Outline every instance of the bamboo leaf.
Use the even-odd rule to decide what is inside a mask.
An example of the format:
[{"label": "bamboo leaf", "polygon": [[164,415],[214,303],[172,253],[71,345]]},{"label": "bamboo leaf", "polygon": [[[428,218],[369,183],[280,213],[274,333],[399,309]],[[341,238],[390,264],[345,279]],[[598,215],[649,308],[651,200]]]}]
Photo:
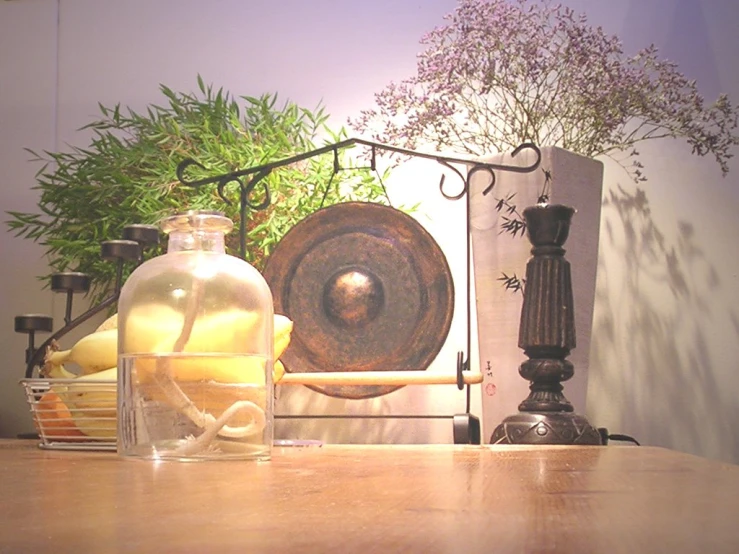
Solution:
[{"label": "bamboo leaf", "polygon": [[[218,197],[214,185],[195,190],[178,184],[176,166],[185,158],[194,158],[208,169],[190,168],[189,178],[197,179],[273,161],[314,148],[314,125],[328,117],[322,108],[313,112],[288,101],[278,105],[277,94],[232,97],[224,88],[216,89],[197,75],[198,94],[182,93],[160,84],[163,101],[150,104],[139,113],[118,103],[113,106],[99,105],[101,116],[84,127],[93,131],[88,143],[67,151],[49,152],[26,148],[30,163],[39,164],[34,185],[40,196],[35,211],[7,211],[6,230],[24,240],[36,241],[45,249],[51,270],[75,269],[91,275],[93,302],[109,293],[117,275],[115,265],[100,258],[100,241],[121,238],[123,227],[130,223],[155,223],[165,214],[192,208],[222,210],[240,227],[238,203],[228,206]],[[298,167],[287,167],[273,172],[265,181],[275,202],[264,212],[250,212],[243,223],[250,242],[247,259],[260,269],[273,248],[292,226],[319,207],[322,195],[315,193],[317,183],[326,183],[332,172],[332,156],[322,156]],[[347,171],[336,177],[336,186],[327,199],[327,204],[354,198],[384,202],[383,190],[373,175]],[[227,184],[226,196],[239,199],[238,183]],[[238,236],[227,236],[228,250],[238,252]],[[253,198],[259,200],[265,194],[259,184]],[[47,283],[52,270],[39,278]],[[152,254],[162,253],[161,247]]]}]

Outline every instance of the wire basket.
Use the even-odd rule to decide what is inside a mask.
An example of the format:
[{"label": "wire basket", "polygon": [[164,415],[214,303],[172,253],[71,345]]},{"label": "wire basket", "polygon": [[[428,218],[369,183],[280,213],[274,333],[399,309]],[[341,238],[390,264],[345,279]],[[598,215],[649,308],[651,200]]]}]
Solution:
[{"label": "wire basket", "polygon": [[83,381],[75,379],[54,379],[32,378],[19,381],[24,388],[35,426],[39,435],[41,448],[65,450],[116,450],[116,438],[117,382],[111,380],[101,381]]}]

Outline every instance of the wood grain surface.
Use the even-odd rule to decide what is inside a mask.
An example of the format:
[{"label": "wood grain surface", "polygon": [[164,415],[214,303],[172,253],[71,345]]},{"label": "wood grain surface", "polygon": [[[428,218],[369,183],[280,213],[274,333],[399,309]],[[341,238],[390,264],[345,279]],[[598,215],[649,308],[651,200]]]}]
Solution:
[{"label": "wood grain surface", "polygon": [[700,553],[739,552],[739,467],[652,447],[383,446],[277,447],[270,462],[151,462],[119,458],[113,453],[39,450],[33,441],[0,440],[0,553],[244,552],[299,553],[319,552],[366,553],[383,552],[464,553],[486,552],[649,553],[673,552]]}]

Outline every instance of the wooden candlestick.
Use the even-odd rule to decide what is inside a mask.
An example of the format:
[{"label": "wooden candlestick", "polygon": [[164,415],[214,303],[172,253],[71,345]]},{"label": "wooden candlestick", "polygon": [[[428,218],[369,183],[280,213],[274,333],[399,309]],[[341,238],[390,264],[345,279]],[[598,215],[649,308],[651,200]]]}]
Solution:
[{"label": "wooden candlestick", "polygon": [[573,364],[566,359],[575,345],[574,305],[569,261],[565,260],[563,246],[567,238],[574,209],[561,205],[538,204],[524,210],[528,237],[532,244],[532,257],[527,264],[525,292],[521,316],[518,344],[529,359],[522,363],[519,370],[520,375],[531,382],[529,395],[519,406],[519,413],[508,417],[496,428],[491,438],[491,444],[602,444],[601,434],[582,416],[574,413],[572,406],[563,393],[562,383],[574,375]]}]

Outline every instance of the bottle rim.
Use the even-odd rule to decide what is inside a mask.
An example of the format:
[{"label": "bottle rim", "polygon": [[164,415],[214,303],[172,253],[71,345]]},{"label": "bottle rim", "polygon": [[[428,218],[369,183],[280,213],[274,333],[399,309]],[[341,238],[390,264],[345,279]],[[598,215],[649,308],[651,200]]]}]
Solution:
[{"label": "bottle rim", "polygon": [[188,210],[163,218],[159,223],[160,227],[164,233],[169,234],[175,232],[192,232],[196,231],[207,232],[216,232],[229,233],[234,227],[233,221],[222,212],[217,210]]}]

